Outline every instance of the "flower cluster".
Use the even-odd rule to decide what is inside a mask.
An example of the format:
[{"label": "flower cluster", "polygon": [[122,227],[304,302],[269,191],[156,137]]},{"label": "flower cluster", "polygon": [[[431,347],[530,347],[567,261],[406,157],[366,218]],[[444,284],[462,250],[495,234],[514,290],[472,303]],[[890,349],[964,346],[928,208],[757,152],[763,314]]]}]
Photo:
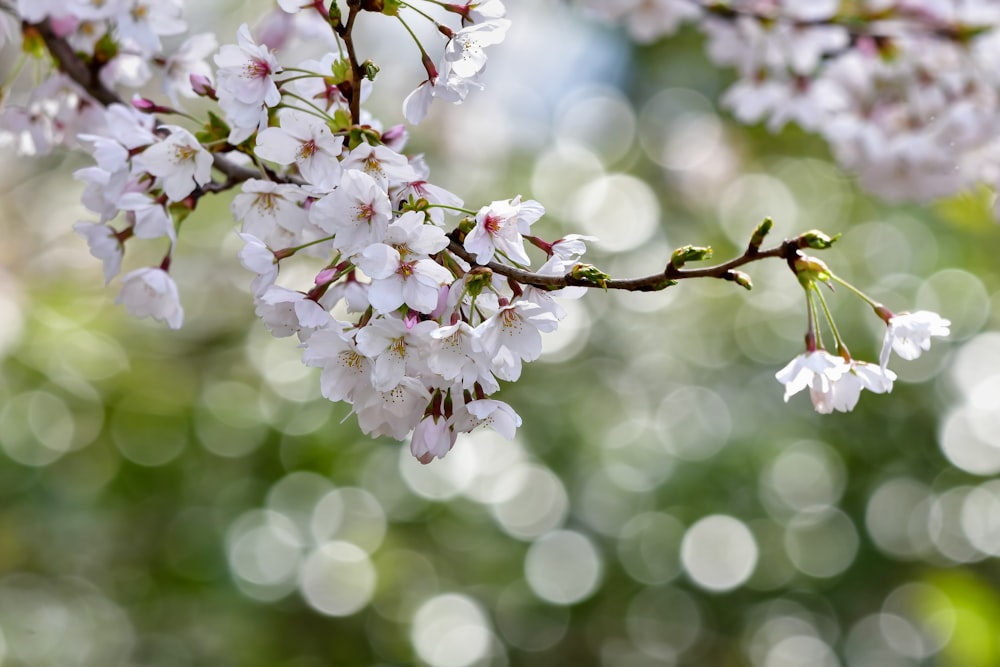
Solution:
[{"label": "flower cluster", "polygon": [[889,0],[867,3],[843,3],[838,0],[799,2],[792,0],[737,0],[721,3],[674,0],[584,0],[599,16],[624,22],[635,37],[646,42],[673,32],[682,21],[694,21],[707,37],[706,54],[717,64],[735,68],[740,76],[722,98],[738,119],[748,124],[763,121],[774,131],[791,121],[825,138],[839,162],[859,175],[862,185],[887,199],[924,201],[954,194],[978,182],[1000,183],[1000,115],[996,90],[1000,82],[995,64],[1000,45],[1000,4],[988,1]]},{"label": "flower cluster", "polygon": [[[805,351],[776,373],[776,379],[785,386],[784,400],[807,388],[816,412],[828,414],[834,411],[847,412],[854,409],[863,389],[875,393],[889,393],[897,376],[887,368],[892,351],[905,360],[914,360],[930,348],[932,336],[948,336],[951,322],[930,311],[895,314],[835,274],[820,260],[800,254],[791,264],[806,292],[809,317]],[[878,365],[852,358],[837,328],[820,287],[824,283],[838,283],[864,300],[885,323],[887,327]],[[818,322],[818,310],[822,310],[835,340],[836,355],[824,349]]]},{"label": "flower cluster", "polygon": [[[771,222],[761,223],[742,256],[709,269],[685,270],[684,264],[710,258],[711,248],[686,246],[675,251],[662,274],[619,281],[580,261],[593,238],[573,234],[546,242],[531,229],[545,214],[542,204],[516,195],[468,209],[460,197],[431,182],[422,157],[405,153],[409,131],[403,126],[387,127],[362,108],[379,68],[357,57],[354,28],[365,11],[393,16],[413,39],[427,76],[403,101],[403,114],[413,125],[424,118],[434,98],[458,104],[481,86],[488,48],[503,41],[510,27],[501,0],[403,3],[398,0],[361,0],[347,3],[283,0],[255,35],[245,23],[221,49],[212,35],[196,35],[169,51],[160,40],[184,33],[179,1],[128,0],[55,2],[18,0],[16,13],[28,51],[43,44],[62,70],[29,92],[21,105],[4,95],[0,131],[23,154],[44,154],[58,145],[86,151],[95,163],[74,173],[84,185],[83,204],[96,218],[75,224],[110,282],[121,274],[125,247],[134,239],[166,241],[167,249],[159,265],[131,270],[121,277],[118,300],[130,313],[180,327],[185,316],[170,268],[182,225],[206,195],[240,188],[230,204],[243,244],[239,260],[251,273],[255,312],[274,337],[298,337],[304,364],[319,369],[322,395],[349,404],[364,433],[411,439],[411,453],[423,463],[445,456],[461,434],[486,425],[511,438],[522,420],[510,406],[491,397],[542,353],[542,334],[554,331],[565,314],[554,297],[575,298],[588,287],[659,291],[685,278],[720,278],[751,288],[741,265],[773,257],[789,261],[807,291],[810,308],[806,352],[777,374],[786,387],[785,399],[808,387],[817,411],[851,410],[863,390],[888,392],[896,376],[886,367],[891,351],[910,359],[927,349],[931,336],[947,335],[948,322],[928,313],[895,315],[867,299],[887,324],[887,340],[878,366],[853,359],[846,350],[817,284],[842,281],[800,249],[827,247],[833,240],[813,231],[769,249],[760,248]],[[606,17],[628,16],[645,39],[675,28],[681,20],[700,19],[709,33],[713,58],[743,67],[744,78],[728,96],[741,117],[817,121],[817,129],[859,142],[871,151],[857,158],[868,167],[921,151],[888,149],[873,127],[892,126],[914,88],[894,88],[871,73],[894,77],[904,64],[887,61],[884,44],[851,35],[836,13],[837,2],[797,4],[782,1],[708,10],[683,0],[603,2]],[[955,103],[957,95],[975,96],[976,80],[948,80],[952,97],[931,95],[920,104],[976,123],[981,109]],[[318,57],[282,64],[279,49],[299,33],[330,48]],[[747,84],[780,87],[835,101],[822,110],[758,90],[742,101]],[[141,97],[125,103],[117,90],[147,85],[157,67],[169,107]],[[428,20],[445,42],[435,59],[406,21]],[[181,96],[213,100],[220,111],[202,122],[178,108]],[[836,338],[835,355],[825,350],[819,333],[819,303]],[[881,13],[876,28],[910,16],[901,6]],[[877,63],[852,79],[849,58],[874,58]],[[850,125],[850,104],[866,114],[864,127]],[[953,141],[980,142],[979,126]],[[974,42],[944,39],[944,49]],[[296,284],[293,275],[311,275],[308,284]],[[907,172],[889,163],[894,179]],[[972,25],[964,14],[955,25]],[[0,14],[13,10],[0,0]]]}]

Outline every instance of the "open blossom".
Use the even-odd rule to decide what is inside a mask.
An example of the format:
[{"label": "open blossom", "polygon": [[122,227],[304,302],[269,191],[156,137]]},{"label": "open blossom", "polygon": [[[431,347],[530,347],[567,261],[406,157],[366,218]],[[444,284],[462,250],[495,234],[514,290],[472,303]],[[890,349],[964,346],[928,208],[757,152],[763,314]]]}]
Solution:
[{"label": "open blossom", "polygon": [[190,132],[180,127],[167,125],[165,128],[172,133],[164,140],[146,148],[144,152],[135,158],[136,166],[161,179],[161,184],[164,192],[171,201],[181,201],[192,193],[196,187],[206,184],[211,180],[212,156]]},{"label": "open blossom", "polygon": [[848,412],[854,409],[860,397],[861,392],[864,388],[873,393],[889,393],[897,376],[891,371],[874,364],[852,359],[849,363],[849,369],[833,382],[833,394],[832,409],[842,412]]},{"label": "open blossom", "polygon": [[368,174],[355,169],[346,169],[343,174],[339,187],[330,194],[315,202],[309,210],[309,220],[325,231],[335,235],[334,248],[349,256],[359,253],[372,244],[381,242],[388,228],[391,212],[391,203],[384,189]]},{"label": "open blossom", "polygon": [[458,77],[469,78],[476,76],[485,66],[487,58],[484,48],[501,43],[504,39],[511,22],[505,19],[495,19],[471,25],[456,32],[448,44],[445,51],[445,59],[452,64],[452,70]]},{"label": "open blossom", "polygon": [[332,134],[326,124],[313,116],[295,111],[289,111],[281,114],[280,127],[269,127],[258,134],[255,152],[258,156],[281,165],[295,164],[303,178],[311,184],[325,190],[332,190],[340,181],[341,165],[338,159],[343,145],[343,138]]},{"label": "open blossom", "polygon": [[372,280],[369,296],[371,304],[378,312],[387,313],[397,309],[405,303],[411,309],[424,313],[431,313],[437,307],[439,287],[450,284],[453,278],[452,273],[427,256],[447,248],[448,240],[440,228],[424,224],[424,216],[420,213],[411,211],[404,214],[389,226],[383,242],[374,244],[365,249],[357,264]]},{"label": "open blossom", "polygon": [[823,350],[818,350],[801,354],[774,375],[785,386],[784,401],[787,402],[791,396],[808,387],[814,408],[819,413],[828,414],[834,410],[834,384],[846,373],[850,370],[850,365],[841,357],[833,355]]},{"label": "open blossom", "polygon": [[123,304],[130,313],[137,317],[150,317],[167,323],[170,328],[177,329],[181,327],[183,320],[183,310],[180,304],[177,286],[167,272],[160,268],[147,268],[136,269],[122,277],[122,289],[115,303]]},{"label": "open blossom", "polygon": [[238,45],[224,44],[214,59],[217,66],[219,87],[230,92],[237,101],[247,104],[274,106],[280,101],[280,94],[273,79],[273,74],[280,73],[281,68],[277,60],[267,47],[255,43],[247,24],[242,24],[238,31]]},{"label": "open blossom", "polygon": [[314,332],[303,344],[304,349],[302,359],[306,366],[322,368],[320,386],[322,395],[332,401],[354,401],[356,396],[366,392],[370,393],[372,388],[371,378],[373,369],[373,362],[358,350],[354,338],[353,331],[345,331],[332,324]]},{"label": "open blossom", "polygon": [[950,321],[933,312],[927,311],[918,311],[911,313],[901,313],[893,316],[889,319],[880,357],[880,363],[883,369],[887,365],[891,351],[895,351],[897,355],[906,360],[912,360],[917,358],[925,351],[929,350],[932,336],[949,336]]},{"label": "open blossom", "polygon": [[211,32],[194,35],[185,41],[170,55],[166,58],[163,67],[163,89],[174,106],[179,106],[178,94],[185,97],[192,98],[197,96],[191,81],[192,76],[199,77],[210,84],[213,80],[211,68],[205,59],[215,51],[218,46],[215,36]]},{"label": "open blossom", "polygon": [[469,402],[464,407],[464,411],[456,414],[455,421],[456,428],[463,432],[469,432],[482,425],[489,427],[508,440],[513,440],[517,429],[522,423],[521,417],[507,404],[501,401],[490,399],[482,399]]},{"label": "open blossom", "polygon": [[105,278],[105,284],[109,283],[120,271],[123,254],[123,246],[114,229],[107,225],[87,222],[78,222],[73,226],[74,231],[86,240],[91,254],[102,261]]},{"label": "open blossom", "polygon": [[544,212],[544,208],[537,202],[533,200],[522,202],[519,196],[510,200],[496,201],[480,209],[476,217],[476,224],[466,237],[464,244],[465,249],[476,256],[476,262],[482,265],[489,263],[496,252],[500,252],[516,264],[526,265],[530,264],[530,259],[525,252],[522,234],[529,233],[531,224],[538,220]]},{"label": "open blossom", "polygon": [[223,110],[231,127],[229,138],[230,143],[240,143],[248,138],[256,131],[266,128],[268,123],[267,108],[276,106],[282,97],[272,76],[282,71],[276,59],[266,46],[255,44],[246,23],[238,31],[238,45],[224,45],[215,57],[215,63],[219,68],[217,76],[219,105]]}]

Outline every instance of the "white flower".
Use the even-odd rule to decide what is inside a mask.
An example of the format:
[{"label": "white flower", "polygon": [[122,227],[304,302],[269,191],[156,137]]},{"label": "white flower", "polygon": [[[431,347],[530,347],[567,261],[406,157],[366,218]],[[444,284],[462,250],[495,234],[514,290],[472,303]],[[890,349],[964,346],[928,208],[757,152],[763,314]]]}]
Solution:
[{"label": "white flower", "polygon": [[558,323],[555,315],[544,310],[537,304],[521,299],[507,305],[503,306],[489,318],[477,327],[479,337],[486,352],[492,356],[496,355],[504,347],[524,361],[532,361],[540,357],[542,346],[541,331],[554,331]]},{"label": "white flower", "polygon": [[304,340],[314,330],[327,326],[331,321],[331,315],[317,303],[302,293],[275,285],[270,285],[256,299],[256,314],[261,318],[269,332],[276,338],[287,337],[298,332]]},{"label": "white flower", "polygon": [[476,226],[469,232],[464,242],[465,249],[476,256],[476,262],[484,266],[494,258],[494,253],[499,251],[515,264],[526,265],[530,264],[530,259],[525,252],[522,234],[529,233],[531,224],[541,217],[544,211],[540,204],[532,200],[522,203],[519,196],[511,200],[495,201],[488,206],[481,208],[476,217]]},{"label": "white flower", "polygon": [[197,97],[191,82],[192,75],[203,77],[209,82],[213,82],[212,69],[205,60],[218,47],[215,34],[203,33],[191,37],[181,44],[176,51],[165,59],[163,67],[162,87],[174,106],[179,106],[178,94],[190,98]]},{"label": "white flower", "polygon": [[257,134],[255,153],[264,159],[283,165],[295,164],[303,177],[311,184],[325,190],[331,190],[340,182],[341,166],[338,160],[343,144],[343,137],[334,136],[323,122],[313,116],[295,111],[287,111],[280,116],[280,127],[270,127]]},{"label": "white flower", "polygon": [[330,194],[315,202],[309,211],[309,219],[320,228],[335,235],[334,247],[349,256],[360,252],[372,244],[381,242],[387,230],[391,213],[391,205],[387,194],[370,175],[358,170],[349,169],[344,172],[339,187]]},{"label": "white flower", "polygon": [[171,201],[181,201],[193,192],[196,187],[206,184],[211,180],[212,156],[189,131],[177,126],[165,125],[171,133],[165,140],[147,147],[135,160],[138,167],[162,179],[161,184],[164,192]]},{"label": "white flower", "polygon": [[458,321],[453,325],[442,327],[431,333],[431,337],[435,342],[431,346],[427,361],[429,368],[447,381],[456,383],[466,390],[472,390],[477,382],[488,394],[498,390],[499,386],[489,369],[490,358],[483,354],[477,331],[466,322]]},{"label": "white flower", "polygon": [[[181,0],[137,0],[129,10],[118,14],[117,19],[117,30],[119,38],[133,40],[145,53],[152,54],[159,52],[162,48],[159,36],[180,34],[187,30],[187,24],[180,18],[183,8]],[[99,5],[104,3],[94,3]]]},{"label": "white flower", "polygon": [[266,47],[255,43],[246,24],[242,24],[238,31],[238,45],[224,44],[214,59],[219,68],[218,73],[219,88],[230,92],[236,100],[249,105],[274,107],[280,100],[280,94],[271,75],[281,72],[281,68],[275,57]]},{"label": "white flower", "polygon": [[298,245],[308,240],[315,240],[303,233],[310,229],[306,211],[300,205],[307,196],[298,186],[291,184],[281,184],[266,180],[252,179],[245,182],[242,187],[242,193],[234,196],[231,207],[234,218],[242,223],[241,231],[256,237],[272,248],[285,248]]},{"label": "white flower", "polygon": [[116,300],[116,304],[123,304],[131,314],[137,317],[150,316],[157,320],[164,321],[173,329],[181,328],[183,320],[183,310],[179,302],[177,286],[167,272],[159,268],[141,268],[122,276],[122,289]]},{"label": "white flower", "polygon": [[486,425],[508,440],[513,440],[517,429],[522,423],[520,416],[507,404],[501,401],[489,399],[473,400],[465,405],[465,412],[456,414],[455,420],[457,429],[463,432],[469,432],[481,425]]},{"label": "white flower", "polygon": [[885,369],[892,349],[904,360],[912,360],[917,358],[925,351],[929,350],[932,336],[949,336],[950,321],[931,311],[918,311],[911,313],[902,313],[892,316],[889,320],[880,356],[880,366]]},{"label": "white flower", "polygon": [[405,156],[395,152],[383,145],[377,146],[372,146],[368,144],[362,144],[351,150],[344,160],[341,166],[346,170],[353,169],[362,171],[375,180],[382,189],[386,191],[395,186],[405,184],[417,179],[418,175]]},{"label": "white flower", "polygon": [[253,235],[246,233],[239,233],[240,238],[246,243],[238,255],[242,266],[257,275],[253,282],[251,287],[255,295],[260,294],[274,283],[277,277],[279,269],[278,261],[273,252],[265,243]]},{"label": "white flower", "polygon": [[84,222],[78,222],[73,228],[75,232],[86,240],[91,254],[102,261],[106,284],[119,273],[123,254],[123,247],[114,229],[106,225]]},{"label": "white flower", "polygon": [[469,78],[476,76],[484,67],[487,59],[484,48],[502,42],[511,23],[505,19],[496,19],[472,25],[457,31],[448,44],[445,51],[445,59],[452,64],[452,70],[458,77]]},{"label": "white flower", "polygon": [[378,317],[373,319],[356,334],[358,350],[375,361],[372,385],[379,392],[388,391],[403,381],[404,377],[419,375],[427,366],[421,357],[430,340],[430,334],[438,328],[436,323],[429,321],[412,323],[402,319],[390,317]]},{"label": "white flower", "polygon": [[320,386],[322,395],[331,401],[343,401],[354,402],[356,393],[371,393],[371,377],[374,363],[358,350],[353,337],[353,331],[342,331],[334,326],[329,326],[313,333],[303,344],[304,349],[302,357],[303,363],[308,366],[322,368]]},{"label": "white flower", "polygon": [[373,279],[368,298],[377,312],[386,313],[396,310],[405,303],[411,309],[424,313],[430,313],[437,307],[439,287],[452,283],[453,275],[446,269],[426,256],[447,248],[448,240],[440,228],[424,224],[424,216],[420,213],[411,211],[404,214],[389,226],[383,242],[367,246],[358,261],[358,267]]},{"label": "white flower", "polygon": [[813,405],[817,412],[828,414],[834,410],[834,383],[850,370],[850,366],[843,358],[831,354],[823,350],[819,350],[801,354],[775,374],[776,379],[785,385],[784,401],[787,402],[791,396],[808,387]]},{"label": "white flower", "polygon": [[119,209],[131,212],[134,217],[134,233],[138,238],[151,239],[167,236],[172,244],[176,244],[176,235],[172,218],[162,205],[139,192],[129,192],[121,196],[118,202]]},{"label": "white flower", "polygon": [[890,393],[897,374],[880,366],[857,360],[852,360],[849,365],[849,370],[833,383],[833,409],[843,412],[848,412],[854,409],[858,401],[862,390],[866,389],[874,393]]}]

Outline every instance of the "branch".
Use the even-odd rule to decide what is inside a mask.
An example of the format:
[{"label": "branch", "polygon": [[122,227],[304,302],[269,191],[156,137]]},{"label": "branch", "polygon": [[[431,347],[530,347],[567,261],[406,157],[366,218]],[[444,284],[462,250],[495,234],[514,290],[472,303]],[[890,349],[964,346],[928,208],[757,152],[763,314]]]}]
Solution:
[{"label": "branch", "polygon": [[[496,262],[490,262],[484,266],[497,274],[502,275],[521,284],[552,290],[570,286],[649,292],[663,290],[680,280],[694,278],[716,278],[731,281],[735,280],[734,269],[759,260],[770,258],[780,258],[790,261],[798,254],[799,249],[807,245],[802,235],[765,250],[760,250],[750,247],[741,256],[719,265],[698,269],[675,269],[671,263],[662,273],[638,278],[599,280],[577,277],[570,273],[560,276],[534,273]],[[473,254],[469,253],[458,239],[457,230],[449,235],[449,251],[474,266],[478,265]]]}]

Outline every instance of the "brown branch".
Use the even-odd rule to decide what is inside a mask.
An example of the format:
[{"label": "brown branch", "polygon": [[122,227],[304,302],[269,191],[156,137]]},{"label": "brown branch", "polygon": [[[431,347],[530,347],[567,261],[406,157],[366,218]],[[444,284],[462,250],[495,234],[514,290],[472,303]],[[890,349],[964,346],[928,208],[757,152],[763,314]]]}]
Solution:
[{"label": "brown branch", "polygon": [[[676,269],[671,265],[662,273],[632,279],[610,279],[602,281],[576,277],[569,273],[561,276],[539,274],[496,262],[490,262],[484,266],[497,274],[502,275],[524,285],[529,285],[549,290],[572,286],[647,292],[663,290],[680,280],[695,278],[713,278],[734,281],[733,269],[763,259],[772,258],[793,259],[804,245],[803,237],[796,237],[766,250],[748,249],[743,255],[719,265],[697,269]],[[478,266],[474,255],[467,252],[454,231],[450,236],[449,251],[474,266]]]},{"label": "brown branch", "polygon": [[360,2],[356,0],[348,0],[349,12],[347,22],[339,34],[346,47],[352,71],[352,81],[351,98],[349,102],[352,124],[360,125],[360,102],[362,82],[364,71],[357,59],[352,33],[355,20],[360,11]]}]

